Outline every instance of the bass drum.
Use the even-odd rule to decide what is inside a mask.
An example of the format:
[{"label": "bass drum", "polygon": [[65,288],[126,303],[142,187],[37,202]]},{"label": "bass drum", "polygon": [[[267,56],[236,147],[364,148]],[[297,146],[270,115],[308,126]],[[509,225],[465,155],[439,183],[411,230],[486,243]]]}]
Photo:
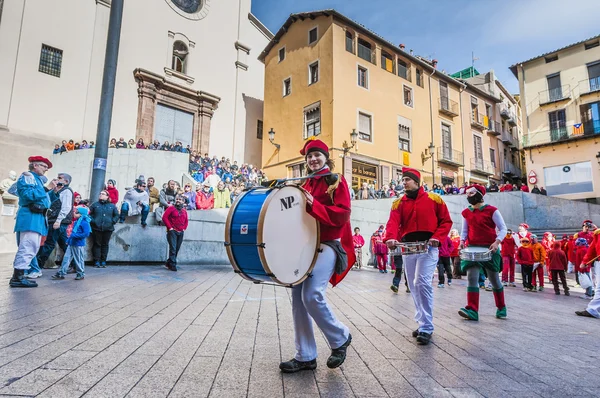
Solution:
[{"label": "bass drum", "polygon": [[243,278],[258,283],[272,283],[289,287],[302,283],[310,274],[316,261],[320,244],[318,222],[306,212],[306,197],[299,187],[285,186],[277,188],[256,188],[243,193],[234,203],[228,215],[225,231],[225,243],[228,256],[235,272],[240,274]]}]

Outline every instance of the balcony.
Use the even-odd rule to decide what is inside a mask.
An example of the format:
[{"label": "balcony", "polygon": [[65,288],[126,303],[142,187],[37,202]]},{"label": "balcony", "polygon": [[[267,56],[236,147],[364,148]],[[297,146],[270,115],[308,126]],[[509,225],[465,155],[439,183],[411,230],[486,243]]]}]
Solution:
[{"label": "balcony", "polygon": [[529,148],[538,146],[542,146],[590,137],[596,137],[600,138],[600,120],[584,121],[578,129],[573,126],[560,126],[547,130],[537,132],[530,134],[524,135],[523,140],[523,148]]},{"label": "balcony", "polygon": [[459,107],[457,102],[449,99],[450,98],[445,97],[441,97],[439,101],[439,112],[453,118],[454,117],[459,116]]},{"label": "balcony", "polygon": [[475,112],[472,112],[471,116],[471,126],[480,130],[483,130],[487,128],[487,117],[483,114]]},{"label": "balcony", "polygon": [[501,138],[503,143],[509,146],[514,146],[516,142],[515,138],[514,137],[511,132],[507,131],[508,130],[503,130],[502,132],[502,136]]},{"label": "balcony", "polygon": [[541,106],[555,103],[570,99],[571,97],[571,92],[570,85],[564,85],[564,86],[539,92],[539,106]]},{"label": "balcony", "polygon": [[522,175],[521,169],[517,166],[511,162],[507,161],[505,161],[503,171],[504,174],[508,176],[519,177],[523,176]]},{"label": "balcony", "polygon": [[363,59],[374,64],[376,63],[375,60],[375,51],[373,51],[369,43],[363,42],[359,39],[357,46],[358,51],[357,52],[358,57]]},{"label": "balcony", "polygon": [[488,175],[495,175],[495,167],[493,163],[484,160],[479,158],[471,158],[471,171],[479,174]]},{"label": "balcony", "polygon": [[498,136],[501,135],[502,130],[502,126],[501,123],[491,120],[489,122],[488,133],[494,135],[494,136]]},{"label": "balcony", "polygon": [[596,78],[591,78],[584,80],[583,80],[579,83],[580,91],[580,96],[584,96],[589,94],[598,93],[600,92],[600,77],[594,77]]},{"label": "balcony", "polygon": [[439,163],[443,163],[454,166],[464,166],[464,156],[462,152],[442,147],[437,147],[437,159]]},{"label": "balcony", "polygon": [[506,107],[502,107],[500,111],[500,113],[501,117],[505,120],[509,119],[511,116],[511,112]]}]

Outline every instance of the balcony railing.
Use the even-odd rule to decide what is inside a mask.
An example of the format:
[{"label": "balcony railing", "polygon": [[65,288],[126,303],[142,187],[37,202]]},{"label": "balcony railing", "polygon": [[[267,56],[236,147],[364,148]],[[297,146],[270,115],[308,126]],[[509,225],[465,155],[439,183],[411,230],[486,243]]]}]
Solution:
[{"label": "balcony railing", "polygon": [[437,147],[437,158],[438,162],[458,166],[464,166],[464,155],[462,152],[448,148],[442,147]]},{"label": "balcony railing", "polygon": [[441,97],[439,103],[439,109],[440,113],[453,117],[459,116],[459,107],[457,102],[449,99],[450,98],[445,97]]},{"label": "balcony railing", "polygon": [[472,112],[471,115],[471,125],[476,128],[482,130],[488,127],[486,122],[485,119],[485,115],[480,113]]},{"label": "balcony railing", "polygon": [[523,148],[527,148],[544,145],[563,142],[584,137],[596,136],[600,136],[600,120],[584,121],[578,129],[572,125],[568,126],[560,126],[547,130],[545,130],[529,134],[523,136]]},{"label": "balcony railing", "polygon": [[357,49],[358,49],[357,53],[358,57],[363,59],[374,64],[375,64],[375,52],[370,48],[364,45],[359,42],[357,45]]},{"label": "balcony railing", "polygon": [[410,82],[412,82],[412,78],[411,67],[410,65],[406,66],[401,63],[398,63],[398,76],[399,76],[406,80]]},{"label": "balcony railing", "polygon": [[592,78],[584,80],[583,80],[579,83],[580,91],[581,95],[585,95],[593,93],[600,92],[600,77],[594,77],[596,78]]},{"label": "balcony railing", "polygon": [[511,162],[507,161],[505,161],[504,166],[504,171],[503,169],[504,174],[510,175],[513,176],[518,177],[522,176],[522,173],[520,168]]},{"label": "balcony railing", "polygon": [[564,86],[539,92],[539,104],[540,106],[553,103],[562,101],[571,98],[571,92],[570,85],[564,85]]},{"label": "balcony railing", "polygon": [[502,136],[501,138],[503,143],[510,146],[514,146],[516,141],[514,137],[509,131],[505,130],[502,131]]},{"label": "balcony railing", "polygon": [[502,124],[493,120],[491,120],[489,121],[488,133],[497,136],[501,135],[502,129]]},{"label": "balcony railing", "polygon": [[495,167],[493,163],[484,160],[479,158],[471,158],[471,171],[474,172],[486,175],[494,175],[495,173]]}]

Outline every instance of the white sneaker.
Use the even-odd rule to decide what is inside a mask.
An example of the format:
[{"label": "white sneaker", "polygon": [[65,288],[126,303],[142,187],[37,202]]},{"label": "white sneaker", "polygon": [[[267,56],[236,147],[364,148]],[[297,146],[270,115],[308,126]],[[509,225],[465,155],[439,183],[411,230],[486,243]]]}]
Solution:
[{"label": "white sneaker", "polygon": [[26,275],[26,278],[30,279],[34,279],[39,278],[43,275],[42,274],[41,272],[33,272]]},{"label": "white sneaker", "polygon": [[516,283],[512,282],[513,283],[510,283],[511,288],[512,287],[516,287],[517,286]]},{"label": "white sneaker", "polygon": [[449,281],[448,284],[448,286],[451,286],[452,284],[453,283]]},{"label": "white sneaker", "polygon": [[438,288],[444,288],[444,284],[438,284]]}]

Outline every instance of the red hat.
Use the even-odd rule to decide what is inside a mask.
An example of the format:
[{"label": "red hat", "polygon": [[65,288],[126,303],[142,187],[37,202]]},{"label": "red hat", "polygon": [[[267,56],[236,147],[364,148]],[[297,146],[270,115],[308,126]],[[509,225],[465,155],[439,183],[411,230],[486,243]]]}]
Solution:
[{"label": "red hat", "polygon": [[483,186],[479,184],[473,184],[468,187],[467,188],[468,191],[470,188],[474,188],[482,194],[482,196],[485,196],[486,192],[486,188]]},{"label": "red hat", "polygon": [[525,227],[523,228],[528,229],[530,228],[528,224],[524,223],[522,223],[518,226]]},{"label": "red hat", "polygon": [[82,195],[77,192],[73,192],[73,198],[78,197],[76,196],[80,196]]},{"label": "red hat", "polygon": [[592,220],[584,220],[582,224],[583,225],[588,224],[586,223],[593,224]]},{"label": "red hat", "polygon": [[421,175],[419,171],[415,169],[407,167],[403,167],[402,170],[402,177],[407,177],[412,179],[420,185],[420,181]]},{"label": "red hat", "polygon": [[28,158],[29,163],[37,162],[41,162],[46,164],[48,167],[48,169],[52,168],[53,165],[52,164],[47,158],[40,156],[32,156]]},{"label": "red hat", "polygon": [[307,141],[302,149],[300,150],[300,154],[304,156],[313,151],[317,151],[323,153],[328,159],[329,157],[329,149],[327,145],[322,141],[317,139],[313,139]]}]

